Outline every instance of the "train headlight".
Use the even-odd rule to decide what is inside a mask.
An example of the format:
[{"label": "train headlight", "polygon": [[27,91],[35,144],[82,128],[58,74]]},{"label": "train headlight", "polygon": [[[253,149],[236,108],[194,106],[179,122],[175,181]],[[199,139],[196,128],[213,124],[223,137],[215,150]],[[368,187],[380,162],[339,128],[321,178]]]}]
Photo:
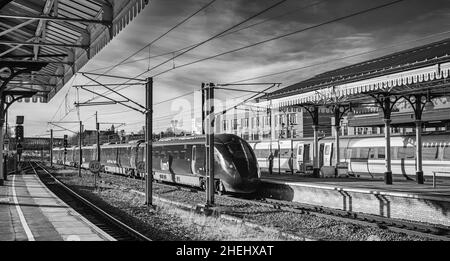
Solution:
[{"label": "train headlight", "polygon": [[229,164],[229,168],[233,170],[234,169],[235,169],[234,165],[233,164]]}]

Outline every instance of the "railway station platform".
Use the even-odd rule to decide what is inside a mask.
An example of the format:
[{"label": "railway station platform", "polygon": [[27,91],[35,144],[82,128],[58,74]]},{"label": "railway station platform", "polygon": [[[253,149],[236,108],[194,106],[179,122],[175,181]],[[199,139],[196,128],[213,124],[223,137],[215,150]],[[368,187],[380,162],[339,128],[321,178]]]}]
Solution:
[{"label": "railway station platform", "polygon": [[35,174],[18,174],[8,175],[8,180],[5,180],[4,186],[0,186],[0,241],[110,241],[114,239],[86,219],[54,195],[41,181]]},{"label": "railway station platform", "polygon": [[442,178],[436,180],[436,188],[433,187],[432,178],[426,177],[425,184],[418,184],[414,181],[409,181],[403,178],[394,178],[393,185],[385,185],[383,179],[358,178],[354,177],[344,178],[315,178],[298,175],[286,174],[274,174],[262,173],[262,185],[260,191],[266,197],[343,210],[378,215],[390,218],[422,222],[446,226],[450,226],[450,180]]}]

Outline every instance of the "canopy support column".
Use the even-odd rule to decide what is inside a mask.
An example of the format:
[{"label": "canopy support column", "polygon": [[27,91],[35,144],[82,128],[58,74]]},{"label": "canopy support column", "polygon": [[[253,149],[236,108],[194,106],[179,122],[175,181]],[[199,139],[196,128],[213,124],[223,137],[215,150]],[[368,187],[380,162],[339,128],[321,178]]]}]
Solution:
[{"label": "canopy support column", "polygon": [[422,120],[417,118],[415,122],[416,126],[416,175],[416,179],[418,184],[424,184],[424,180],[422,164],[422,159],[423,161],[422,154]]},{"label": "canopy support column", "polygon": [[341,120],[345,113],[349,111],[350,109],[350,105],[345,105],[335,104],[333,108],[334,116],[335,139],[335,176],[338,176],[338,170],[340,162],[340,136],[341,124]]},{"label": "canopy support column", "polygon": [[391,143],[390,136],[391,138],[390,131],[390,125],[391,121],[390,116],[390,111],[388,116],[385,113],[384,123],[385,121],[385,167],[384,178],[385,184],[389,184],[388,185],[392,184],[392,180],[391,159]]},{"label": "canopy support column", "polygon": [[4,173],[3,151],[4,143],[3,134],[4,116],[4,101],[3,96],[1,96],[0,107],[0,186],[2,186],[4,185],[4,181],[6,178],[6,173]]},{"label": "canopy support column", "polygon": [[319,117],[318,113],[319,111],[317,106],[314,106],[313,109],[310,114],[311,114],[313,123],[312,127],[313,129],[313,135],[314,139],[313,144],[313,176],[315,177],[319,177],[320,175],[319,156],[320,158],[319,151],[319,139],[318,135],[319,129]]},{"label": "canopy support column", "polygon": [[434,109],[434,105],[431,99],[432,99],[428,90],[426,93],[415,94],[410,96],[404,96],[405,100],[409,102],[414,110],[415,118],[416,140],[416,180],[418,184],[424,184],[423,161],[423,156],[422,133],[423,123],[422,116],[424,109],[429,110]]}]

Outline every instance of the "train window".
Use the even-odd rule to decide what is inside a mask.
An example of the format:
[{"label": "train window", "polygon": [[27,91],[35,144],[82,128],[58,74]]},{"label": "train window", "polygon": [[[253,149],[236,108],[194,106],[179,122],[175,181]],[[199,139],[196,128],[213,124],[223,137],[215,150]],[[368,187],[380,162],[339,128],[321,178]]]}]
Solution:
[{"label": "train window", "polygon": [[398,147],[397,158],[398,159],[414,159],[415,155],[415,148],[413,147]]},{"label": "train window", "polygon": [[369,157],[369,152],[370,148],[359,148],[360,152],[359,158],[364,159],[368,159]]},{"label": "train window", "polygon": [[179,152],[179,159],[185,159],[186,157],[186,152],[187,151],[183,150]]},{"label": "train window", "polygon": [[450,160],[450,147],[445,147],[444,150],[443,160]]},{"label": "train window", "polygon": [[268,158],[270,154],[270,150],[263,149],[259,149],[254,151],[257,153],[258,153],[257,156],[259,158]]},{"label": "train window", "polygon": [[348,151],[344,148],[340,148],[340,158],[342,159],[346,159],[347,158],[346,151]]},{"label": "train window", "polygon": [[422,150],[423,160],[437,160],[438,158],[438,148],[436,147],[423,147]]},{"label": "train window", "polygon": [[195,160],[196,158],[196,146],[194,146],[196,145],[192,146],[192,159]]},{"label": "train window", "polygon": [[289,152],[292,150],[288,149],[281,149],[280,152],[280,157],[285,158],[289,158],[291,153]]},{"label": "train window", "polygon": [[436,160],[442,160],[444,152],[444,147],[439,146],[438,149]]},{"label": "train window", "polygon": [[346,149],[346,154],[345,152],[346,158],[350,158],[349,159],[354,157],[352,157],[352,153],[353,149]]},{"label": "train window", "polygon": [[369,157],[370,159],[374,159],[375,158],[375,154],[376,148],[369,148]]},{"label": "train window", "polygon": [[278,157],[279,155],[279,150],[275,150],[274,153],[274,157]]},{"label": "train window", "polygon": [[378,147],[377,149],[378,155],[378,159],[385,159],[385,147]]},{"label": "train window", "polygon": [[330,155],[330,148],[331,146],[330,145],[326,145],[325,148],[325,155]]}]

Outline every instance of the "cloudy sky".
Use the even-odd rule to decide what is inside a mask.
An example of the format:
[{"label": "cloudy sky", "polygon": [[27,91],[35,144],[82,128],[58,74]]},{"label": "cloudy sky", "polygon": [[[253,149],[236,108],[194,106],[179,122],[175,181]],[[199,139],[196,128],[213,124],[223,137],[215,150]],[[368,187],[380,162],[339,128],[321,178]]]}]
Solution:
[{"label": "cloudy sky", "polygon": [[[179,120],[178,128],[191,130],[191,114],[199,118],[201,100],[199,91],[202,82],[227,83],[240,81],[255,82],[280,82],[282,88],[306,79],[323,72],[450,37],[450,0],[405,0],[389,6],[356,16],[334,22],[328,22],[353,13],[391,2],[386,0],[289,0],[232,30],[229,34],[215,39],[175,59],[169,60],[181,52],[175,51],[203,41],[231,27],[274,4],[280,0],[216,0],[210,6],[152,45],[107,73],[131,78],[141,74],[140,78],[154,76],[154,132],[164,130],[171,126],[171,120]],[[151,0],[145,10],[80,71],[101,73],[107,70],[164,33],[175,25],[201,8],[212,0]],[[93,113],[98,110],[100,122],[127,123],[120,128],[129,133],[141,130],[144,123],[144,115],[119,105],[112,105],[97,107],[81,107],[79,115],[72,104],[79,98],[75,89],[70,86],[74,84],[83,84],[89,81],[82,76],[78,76],[71,81],[47,104],[17,103],[11,107],[9,124],[14,125],[15,115],[25,115],[25,136],[44,135],[49,128],[47,121],[63,121],[84,120],[86,129],[95,129]],[[323,23],[327,24],[259,45],[186,66],[189,63]],[[253,95],[240,92],[218,90],[215,94],[225,107],[237,102],[230,98],[242,99]],[[120,92],[141,104],[145,104],[144,86],[132,86],[126,88],[120,87]],[[96,97],[80,89],[79,96],[80,103]],[[124,81],[100,77],[99,81],[103,83],[116,83]],[[146,70],[168,60],[166,64],[142,74]],[[184,97],[168,102],[161,102],[187,93]],[[246,88],[260,90],[269,86],[263,85]],[[67,128],[77,130],[77,125],[65,124]],[[96,91],[105,92],[99,86]],[[64,132],[58,132],[56,136],[62,136]],[[98,97],[95,101],[105,100]]]}]

